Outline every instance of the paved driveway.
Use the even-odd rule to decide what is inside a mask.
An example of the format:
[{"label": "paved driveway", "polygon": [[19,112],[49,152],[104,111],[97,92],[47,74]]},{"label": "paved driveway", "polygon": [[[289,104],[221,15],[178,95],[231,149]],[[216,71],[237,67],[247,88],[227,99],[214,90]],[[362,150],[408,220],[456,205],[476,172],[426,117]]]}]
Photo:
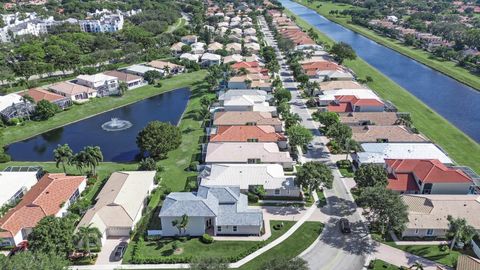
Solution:
[{"label": "paved driveway", "polygon": [[102,247],[102,249],[98,256],[96,263],[96,265],[120,265],[122,261],[113,261],[113,253],[116,247],[120,242],[125,241],[129,242],[129,238],[127,237],[123,237],[119,238],[111,238],[107,239]]}]

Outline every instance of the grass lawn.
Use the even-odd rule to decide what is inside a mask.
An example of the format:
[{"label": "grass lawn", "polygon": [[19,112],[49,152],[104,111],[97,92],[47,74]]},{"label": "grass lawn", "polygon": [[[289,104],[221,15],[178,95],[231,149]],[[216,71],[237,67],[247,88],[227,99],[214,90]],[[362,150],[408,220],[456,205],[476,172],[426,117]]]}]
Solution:
[{"label": "grass lawn", "polygon": [[312,244],[318,236],[319,236],[323,229],[323,224],[319,222],[310,222],[310,221],[303,224],[299,228],[299,229],[284,241],[278,245],[271,249],[239,268],[237,269],[244,270],[262,270],[265,268],[263,266],[265,263],[278,258],[282,258],[291,259],[297,256]]},{"label": "grass lawn", "polygon": [[[478,90],[480,90],[480,77],[459,66],[455,62],[446,60],[436,57],[432,54],[426,51],[409,46],[407,46],[398,40],[382,36],[374,31],[362,26],[350,23],[351,19],[351,16],[336,15],[328,14],[331,10],[360,9],[354,6],[323,1],[315,1],[309,4],[307,0],[295,0],[295,1],[316,11],[328,19],[339,24],[364,36],[380,44],[390,48],[400,53],[418,61],[453,78]],[[320,8],[316,6],[321,5]]]},{"label": "grass lawn", "polygon": [[[270,221],[272,236],[264,241],[216,241],[211,244],[205,244],[199,240],[201,238],[192,238],[183,242],[177,241],[183,250],[181,254],[176,255],[172,254],[172,244],[175,239],[168,238],[155,241],[150,241],[140,242],[137,246],[137,253],[143,258],[152,258],[167,259],[170,257],[184,258],[186,262],[189,261],[193,258],[207,258],[212,257],[225,259],[229,261],[236,261],[239,255],[243,257],[278,238],[291,228],[296,223],[292,221]],[[274,230],[273,225],[281,223],[285,225],[279,230]],[[126,253],[129,255],[125,257],[123,262],[126,264],[131,261],[131,254]]]},{"label": "grass lawn", "polygon": [[400,268],[396,266],[383,261],[378,259],[371,262],[373,262],[373,268],[369,268],[369,269],[378,270],[397,270]]},{"label": "grass lawn", "polygon": [[354,177],[354,173],[352,168],[351,167],[349,168],[339,168],[339,170],[342,176],[345,177],[353,178]]},{"label": "grass lawn", "polygon": [[[416,127],[421,132],[444,149],[449,155],[453,159],[459,164],[468,166],[480,174],[480,163],[476,162],[480,157],[480,145],[431,109],[413,95],[394,82],[363,60],[359,58],[352,61],[345,61],[344,65],[352,69],[360,79],[369,76],[373,78],[372,82],[368,83],[369,87],[376,91],[382,99],[388,100],[395,104],[400,112],[409,112]],[[321,41],[332,45],[332,40],[320,31],[316,30]],[[296,15],[296,21],[303,29],[308,29],[312,26]],[[287,14],[294,15],[288,10],[284,10]]]},{"label": "grass lawn", "polygon": [[11,126],[2,129],[3,136],[2,141],[0,146],[4,146],[17,141],[22,140],[58,127],[110,110],[123,106],[172,90],[184,87],[190,87],[195,83],[203,81],[207,72],[203,70],[195,72],[178,75],[172,78],[161,81],[163,87],[157,87],[149,85],[129,91],[122,97],[110,97],[96,98],[82,105],[74,105],[67,110],[59,113],[53,117],[45,121],[28,121],[23,124],[25,125]]},{"label": "grass lawn", "polygon": [[318,199],[318,204],[317,202],[318,207],[322,207],[326,205],[327,205],[327,201],[324,193],[325,192],[317,190],[316,192],[319,200]]}]

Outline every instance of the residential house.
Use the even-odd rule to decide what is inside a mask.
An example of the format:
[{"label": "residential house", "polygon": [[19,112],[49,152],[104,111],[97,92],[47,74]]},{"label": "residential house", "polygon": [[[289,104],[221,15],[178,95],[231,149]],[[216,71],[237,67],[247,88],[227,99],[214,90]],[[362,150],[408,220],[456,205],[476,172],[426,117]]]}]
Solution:
[{"label": "residential house", "polygon": [[264,67],[263,63],[261,63],[257,61],[250,62],[242,61],[243,62],[238,62],[231,65],[232,69],[238,72],[243,69],[249,74],[261,74],[265,76],[266,76],[270,75],[268,74],[269,70]]},{"label": "residential house", "polygon": [[425,142],[430,141],[420,134],[416,134],[406,127],[401,125],[386,126],[368,125],[364,126],[353,126],[351,127],[353,135],[352,134],[352,139],[360,143],[376,142],[391,143],[406,143]]},{"label": "residential house", "polygon": [[374,164],[385,164],[385,159],[435,159],[445,164],[453,164],[453,161],[439,147],[432,143],[364,143],[360,145],[365,152],[358,152],[352,155],[354,161],[357,165],[373,163]]},{"label": "residential house", "polygon": [[261,164],[280,164],[286,169],[291,169],[295,163],[288,152],[281,152],[277,144],[275,143],[259,143],[250,142],[244,143],[223,142],[217,143],[216,142],[207,144],[205,162],[207,165],[220,163]]},{"label": "residential house", "polygon": [[214,128],[210,134],[210,142],[272,142],[277,143],[280,149],[286,149],[288,145],[287,144],[287,138],[282,134],[275,132],[275,127],[266,125],[240,126],[236,126],[221,126]]},{"label": "residential house", "polygon": [[198,37],[195,35],[189,35],[181,37],[181,42],[185,44],[190,45],[196,43],[198,41]]},{"label": "residential house", "polygon": [[144,77],[146,72],[150,71],[154,71],[159,72],[161,76],[165,75],[165,71],[162,69],[160,69],[148,66],[138,64],[134,64],[121,70],[123,72],[139,76]]},{"label": "residential house", "polygon": [[460,254],[458,257],[456,265],[456,270],[461,270],[465,269],[472,270],[480,270],[480,259],[475,258],[471,256],[463,254]]},{"label": "residential house", "polygon": [[201,62],[202,66],[206,66],[207,67],[215,65],[220,65],[221,63],[221,56],[217,54],[207,53],[209,52],[205,53],[201,56]]},{"label": "residential house", "polygon": [[118,90],[119,82],[117,77],[109,76],[104,74],[98,73],[100,74],[88,75],[80,75],[76,77],[75,83],[81,85],[92,88],[96,90],[99,96],[106,96],[116,94],[118,94]]},{"label": "residential house", "polygon": [[206,44],[202,42],[196,42],[190,45],[192,54],[197,54],[199,55],[204,53],[205,52]]},{"label": "residential house", "polygon": [[358,112],[383,112],[385,108],[385,104],[381,100],[374,98],[358,98],[354,95],[340,95],[338,96],[334,96],[334,100],[329,102],[326,106],[322,107],[322,109],[331,112],[343,113]]},{"label": "residential house", "polygon": [[[212,187],[200,186],[197,192],[173,192],[168,194],[162,205],[159,215],[162,227],[162,236],[176,236],[181,235],[200,236],[206,233],[216,236],[219,235],[260,235],[263,227],[263,215],[261,209],[251,209],[248,205],[248,199],[246,195],[240,193],[240,188],[231,186],[220,186]],[[181,221],[183,215],[188,216],[188,222],[186,228],[180,230],[173,225],[174,221]]]},{"label": "residential house", "polygon": [[188,53],[184,53],[178,57],[182,60],[186,60],[195,62],[199,62],[199,55],[195,54]]},{"label": "residential house", "polygon": [[225,104],[223,102],[237,96],[250,95],[255,96],[259,96],[263,97],[265,101],[269,101],[274,97],[271,95],[267,94],[267,92],[263,90],[251,89],[232,89],[232,90],[225,91],[227,92],[222,91],[218,93],[218,100],[220,104],[221,105]]},{"label": "residential house", "polygon": [[242,193],[246,193],[256,187],[263,187],[266,197],[288,197],[297,198],[301,196],[301,190],[298,185],[296,185],[294,176],[285,176],[284,171],[281,165],[277,164],[214,164],[205,167],[203,171],[199,175],[199,183],[203,186],[239,186]]},{"label": "residential house", "polygon": [[0,208],[7,204],[14,204],[20,200],[31,187],[37,183],[38,179],[42,172],[41,168],[38,168],[38,170],[28,171],[0,171],[0,186],[2,187],[0,190]]},{"label": "residential house", "polygon": [[7,212],[0,220],[0,243],[5,246],[13,246],[18,244],[26,239],[33,229],[42,218],[52,215],[57,217],[61,217],[65,215],[70,205],[74,203],[86,186],[86,176],[67,176],[62,173],[51,173],[45,175],[25,194],[20,202],[12,209]]},{"label": "residential house", "polygon": [[226,45],[226,49],[229,53],[234,54],[240,54],[242,51],[242,47],[240,43],[232,42],[234,43],[229,43]]},{"label": "residential house", "polygon": [[324,91],[331,90],[350,89],[368,89],[368,88],[361,84],[357,82],[353,81],[327,81],[319,83],[321,91]]},{"label": "residential house", "polygon": [[210,43],[207,47],[207,52],[211,53],[215,53],[218,50],[222,50],[223,48],[223,44],[222,44],[218,42],[212,42],[214,43]]},{"label": "residential house", "polygon": [[244,46],[249,52],[254,53],[258,53],[260,50],[260,45],[258,43],[254,42],[248,42],[250,43],[245,43]]},{"label": "residential house", "polygon": [[213,126],[219,127],[220,126],[236,126],[253,125],[266,125],[273,126],[276,132],[283,132],[283,128],[281,120],[277,118],[273,118],[271,113],[265,112],[257,112],[253,111],[247,112],[224,111],[222,112],[215,112],[213,119]]},{"label": "residential house", "polygon": [[266,103],[265,97],[261,96],[253,95],[244,95],[240,96],[233,96],[230,98],[223,101],[223,109],[226,111],[249,111],[268,112],[275,116],[277,115],[277,111],[275,106],[271,106],[267,101]]},{"label": "residential house", "polygon": [[147,198],[155,186],[154,181],[156,171],[121,171],[119,172],[114,172],[109,178],[97,196],[95,205],[87,211],[78,224],[77,228],[91,225],[99,229],[102,234],[102,244],[107,238],[114,237],[129,237],[135,226],[142,216],[142,213],[147,202]]},{"label": "residential house", "polygon": [[0,115],[3,119],[8,121],[13,118],[21,118],[26,117],[34,111],[34,105],[25,99],[19,94],[12,93],[4,96],[0,96]]},{"label": "residential house", "polygon": [[406,225],[406,229],[401,234],[402,237],[410,237],[431,239],[438,238],[445,238],[450,225],[447,219],[449,215],[455,218],[462,218],[478,232],[480,232],[480,219],[477,217],[480,212],[480,197],[476,195],[418,195],[408,194],[410,195],[402,195],[403,202],[408,206],[408,221]]},{"label": "residential house", "polygon": [[119,82],[123,82],[127,85],[128,89],[134,89],[145,85],[147,83],[146,82],[143,78],[143,77],[128,73],[114,70],[110,71],[107,71],[102,74],[104,74],[108,76],[115,77],[117,78]]},{"label": "residential house", "polygon": [[64,109],[70,106],[72,101],[68,98],[63,96],[43,89],[37,88],[31,88],[21,93],[22,96],[27,95],[31,97],[35,102],[36,103],[40,102],[41,100],[45,100],[55,104],[59,106],[60,108]]},{"label": "residential house", "polygon": [[189,45],[182,42],[176,42],[178,43],[174,43],[170,48],[170,50],[173,54],[177,55],[181,55],[179,54],[183,53],[182,48],[184,46]]},{"label": "residential house", "polygon": [[351,112],[349,113],[340,115],[340,122],[347,125],[352,126],[363,126],[367,125],[384,126],[391,126],[397,124],[398,118],[398,114],[395,112]]},{"label": "residential house", "polygon": [[225,57],[224,56],[223,63],[226,64],[235,63],[243,61],[243,57],[239,54],[232,54],[234,55],[229,55]]},{"label": "residential house", "polygon": [[438,160],[432,159],[385,159],[386,168],[389,175],[387,188],[402,193],[440,194],[467,194],[472,192],[474,187],[473,181],[466,173],[459,169],[446,166]]},{"label": "residential house", "polygon": [[123,14],[103,14],[100,19],[83,20],[79,20],[80,29],[84,32],[95,33],[109,33],[116,32],[123,29],[124,19]]},{"label": "residential house", "polygon": [[169,62],[158,60],[154,60],[152,61],[147,63],[148,66],[161,70],[163,70],[165,74],[175,74],[182,73],[185,71],[185,67],[181,65],[176,64]]},{"label": "residential house", "polygon": [[244,75],[241,75],[235,76],[231,78],[230,79],[228,83],[228,88],[231,89],[257,89],[264,90],[268,92],[272,91],[272,87],[270,82],[270,78],[271,77],[260,74],[248,74]]},{"label": "residential house", "polygon": [[256,35],[256,31],[255,29],[250,27],[251,28],[246,28],[243,30],[243,34],[246,36],[254,36]]},{"label": "residential house", "polygon": [[92,88],[81,85],[76,84],[66,81],[68,82],[61,82],[48,86],[48,89],[54,92],[70,99],[75,102],[83,102],[87,101],[91,98],[97,97],[97,90]]}]

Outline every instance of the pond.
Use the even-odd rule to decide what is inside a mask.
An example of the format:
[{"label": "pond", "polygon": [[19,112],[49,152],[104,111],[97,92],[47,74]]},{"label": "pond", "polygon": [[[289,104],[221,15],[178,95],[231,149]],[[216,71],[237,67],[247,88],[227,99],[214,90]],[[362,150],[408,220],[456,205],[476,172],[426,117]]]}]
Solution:
[{"label": "pond", "polygon": [[[157,120],[174,124],[178,123],[186,107],[191,92],[186,88],[182,88],[155,96],[123,107],[119,108],[52,130],[28,139],[11,144],[7,148],[7,153],[16,161],[53,161],[53,151],[58,145],[67,143],[72,148],[74,152],[80,151],[85,146],[100,146],[104,157],[104,161],[121,162],[127,162],[134,161],[137,157],[139,153],[136,143],[136,137],[139,131],[143,128],[151,121]],[[116,131],[108,131],[101,127],[102,125],[112,120],[112,117],[130,122],[131,126],[124,129],[123,127]]]}]

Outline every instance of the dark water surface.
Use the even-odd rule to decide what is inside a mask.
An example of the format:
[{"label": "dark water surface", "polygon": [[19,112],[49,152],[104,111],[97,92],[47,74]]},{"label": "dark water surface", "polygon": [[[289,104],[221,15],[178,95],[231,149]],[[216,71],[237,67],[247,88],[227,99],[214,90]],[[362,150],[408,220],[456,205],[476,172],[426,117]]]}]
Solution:
[{"label": "dark water surface", "polygon": [[[139,152],[136,143],[136,137],[139,131],[149,122],[155,120],[177,124],[186,107],[191,92],[186,88],[182,88],[153,97],[92,117],[36,136],[26,140],[11,144],[7,151],[14,161],[49,161],[53,160],[53,150],[60,144],[68,143],[75,153],[87,145],[100,146],[105,161],[124,162],[133,161]],[[124,120],[130,121],[133,125],[128,129],[120,131],[109,132],[102,129],[101,125],[115,117]]]},{"label": "dark water surface", "polygon": [[414,95],[454,125],[476,141],[480,143],[480,92],[428,67],[384,46],[380,45],[369,39],[329,20],[312,10],[290,0],[279,0],[285,7],[336,41],[342,41],[351,45],[358,55],[385,75]]}]

